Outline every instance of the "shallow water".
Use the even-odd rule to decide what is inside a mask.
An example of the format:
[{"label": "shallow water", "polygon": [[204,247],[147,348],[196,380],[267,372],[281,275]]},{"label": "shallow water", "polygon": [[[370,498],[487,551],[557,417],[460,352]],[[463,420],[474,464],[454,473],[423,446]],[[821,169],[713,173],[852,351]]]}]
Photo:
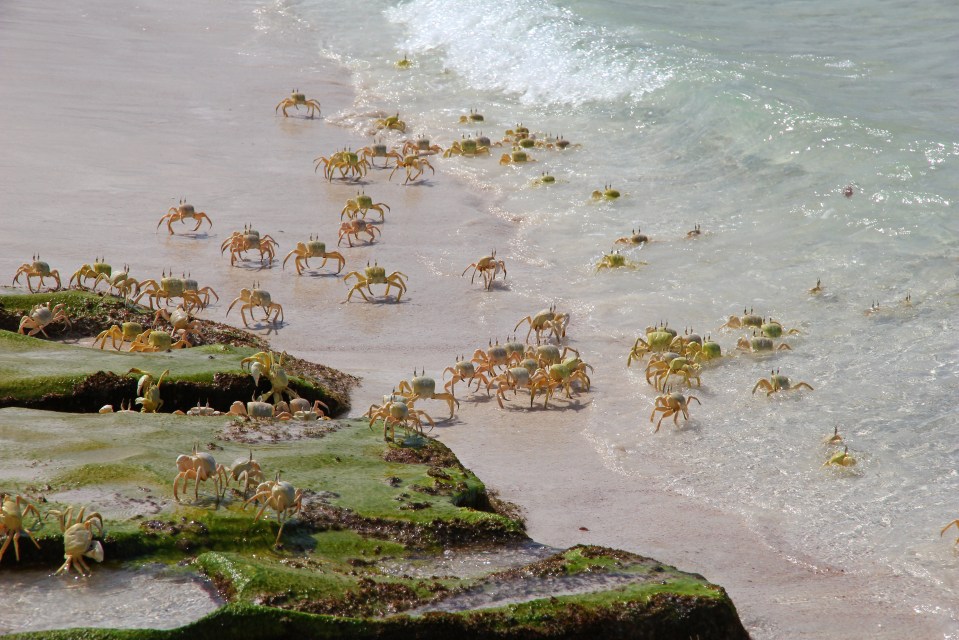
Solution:
[{"label": "shallow water", "polygon": [[[358,98],[352,109],[326,117],[367,137],[367,112],[400,112],[414,134],[427,132],[440,145],[482,131],[495,140],[517,123],[582,144],[562,152],[532,149],[535,165],[502,167],[494,159],[444,159],[444,169],[478,191],[491,214],[516,224],[518,232],[497,256],[535,268],[537,277],[508,284],[533,310],[554,302],[573,313],[570,337],[587,362],[620,363],[643,328],[660,322],[714,336],[729,355],[744,332],[718,330],[727,317],[748,308],[802,331],[786,339],[793,350],[760,357],[742,354],[705,367],[688,422],[653,434],[648,418],[655,395],[637,368],[601,366],[593,379],[606,398],[582,413],[587,438],[613,469],[742,515],[774,544],[796,550],[796,562],[838,563],[850,570],[878,566],[896,579],[887,596],[959,622],[956,553],[938,530],[957,516],[959,417],[954,401],[959,375],[959,347],[953,337],[959,315],[959,219],[956,215],[959,114],[955,109],[959,39],[946,2],[808,3],[779,7],[749,0],[658,5],[595,0],[574,3],[503,0],[324,3],[268,2],[257,11],[262,32],[312,32],[319,52],[349,68]],[[653,240],[640,247],[620,249],[639,269],[596,273],[594,266],[613,241],[638,227]],[[859,464],[848,473],[821,468],[830,453],[820,442],[837,426]],[[749,391],[774,368],[816,389],[767,398]],[[589,193],[608,183],[625,194],[616,202],[594,202]],[[456,123],[471,108],[486,116],[482,127]],[[530,186],[544,170],[558,178],[551,188]],[[407,53],[414,68],[398,73],[392,64]],[[698,223],[704,235],[688,241],[685,234]],[[355,38],[358,23],[374,37]],[[807,293],[821,277],[824,293]]]},{"label": "shallow water", "polygon": [[4,582],[5,586],[4,607],[0,608],[0,634],[79,627],[172,629],[189,623],[219,608],[223,603],[209,582],[184,571],[157,566],[149,566],[133,570],[102,566],[88,560],[93,574],[86,578],[65,575],[53,576],[47,571],[25,571],[5,572]]}]

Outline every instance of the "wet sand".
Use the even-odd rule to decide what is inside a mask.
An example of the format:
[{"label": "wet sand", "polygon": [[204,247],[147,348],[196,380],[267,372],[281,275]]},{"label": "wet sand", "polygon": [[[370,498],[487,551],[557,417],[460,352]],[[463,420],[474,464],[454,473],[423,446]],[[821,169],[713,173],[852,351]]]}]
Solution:
[{"label": "wet sand", "polygon": [[[364,377],[352,400],[357,414],[417,368],[439,378],[443,368],[494,338],[504,339],[518,319],[554,302],[573,304],[549,293],[533,300],[501,286],[489,293],[460,276],[464,268],[495,246],[508,265],[509,281],[534,282],[541,267],[507,255],[514,222],[489,215],[495,194],[470,192],[443,171],[443,159],[435,159],[436,175],[409,187],[376,168],[360,183],[329,182],[313,171],[313,158],[371,142],[343,125],[388,115],[354,103],[347,73],[317,58],[313,33],[305,31],[278,40],[257,29],[256,3],[146,2],[136,6],[92,0],[60,6],[22,2],[6,3],[0,23],[0,122],[7,152],[0,156],[0,214],[4,237],[0,273],[11,275],[37,251],[66,281],[79,266],[103,255],[115,268],[127,262],[136,279],[159,278],[163,270],[188,273],[221,295],[204,317],[240,324],[237,308],[227,317],[229,302],[256,280],[284,309],[286,322],[276,331],[264,324],[255,328],[278,348]],[[596,389],[562,409],[528,411],[517,401],[504,411],[483,395],[464,401],[458,415],[433,431],[491,487],[524,509],[531,537],[547,545],[599,544],[632,550],[704,575],[727,589],[755,638],[943,637],[936,621],[880,594],[893,591],[896,577],[876,572],[854,574],[797,555],[739,519],[689,498],[648,488],[640,475],[671,472],[650,468],[628,477],[590,443],[582,427],[584,412],[618,403],[610,393],[611,365],[597,362]],[[348,258],[346,271],[361,270],[369,261],[409,275],[409,290],[401,302],[344,302],[348,287],[327,268],[297,277],[291,265],[262,269],[256,260],[232,268],[218,246],[231,232],[249,224],[279,241],[279,259],[312,233],[335,246],[343,203],[360,188],[390,207],[378,243],[338,249]],[[174,237],[156,222],[183,197],[212,218],[213,229],[176,224]],[[321,119],[275,116],[274,107],[294,86],[322,103]],[[589,345],[609,339],[590,335],[574,316],[569,330],[589,362]],[[446,414],[441,403],[423,405],[437,418]],[[648,408],[643,405],[636,422],[644,423]]]}]

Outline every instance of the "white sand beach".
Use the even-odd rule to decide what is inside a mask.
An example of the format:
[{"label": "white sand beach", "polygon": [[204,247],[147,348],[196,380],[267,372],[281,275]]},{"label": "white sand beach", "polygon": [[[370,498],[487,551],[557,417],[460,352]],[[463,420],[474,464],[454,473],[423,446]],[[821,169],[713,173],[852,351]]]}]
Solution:
[{"label": "white sand beach", "polygon": [[[354,104],[348,72],[318,57],[307,38],[275,41],[257,29],[257,4],[171,1],[38,3],[19,0],[4,3],[0,13],[0,122],[4,152],[0,157],[0,274],[9,277],[36,252],[66,279],[80,266],[102,256],[115,267],[127,264],[136,279],[159,278],[162,271],[187,272],[221,296],[204,317],[240,325],[238,309],[226,315],[229,302],[255,281],[283,306],[286,322],[274,332],[264,324],[255,329],[280,349],[363,377],[353,397],[354,416],[420,367],[436,377],[458,357],[507,336],[518,319],[552,303],[576,307],[561,291],[544,291],[539,301],[512,292],[509,282],[536,282],[541,265],[511,260],[506,285],[487,292],[460,276],[464,268],[496,246],[506,260],[515,222],[487,213],[495,194],[476,193],[444,171],[442,158],[433,158],[436,174],[408,187],[376,168],[361,182],[328,181],[312,170],[314,157],[370,143],[340,124],[388,114]],[[614,457],[594,446],[580,426],[584,412],[603,410],[614,416],[634,416],[624,429],[648,429],[649,404],[631,407],[619,395],[621,362],[604,356],[626,351],[578,322],[575,313],[568,331],[585,359],[596,367],[593,391],[545,410],[525,408],[521,398],[502,410],[485,395],[462,396],[458,414],[432,431],[500,496],[522,507],[532,539],[559,547],[587,543],[627,549],[703,575],[726,588],[754,638],[940,638],[949,633],[943,622],[885,594],[894,593],[898,577],[882,570],[853,572],[798,553],[777,541],[775,520],[761,537],[740,518],[683,495],[651,489],[642,478],[683,471],[675,468],[650,468],[628,474],[616,468]],[[329,268],[298,277],[291,264],[263,269],[254,261],[232,268],[219,243],[248,223],[279,241],[279,260],[313,233],[335,247],[343,203],[360,188],[391,207],[376,244],[338,248],[347,257],[346,273],[372,262],[409,276],[409,290],[400,303],[344,302],[348,288]],[[210,216],[213,228],[175,224],[174,237],[156,223],[182,197]],[[321,118],[276,115],[273,107],[295,87],[322,103]],[[446,417],[442,402],[424,406],[437,418]]]}]

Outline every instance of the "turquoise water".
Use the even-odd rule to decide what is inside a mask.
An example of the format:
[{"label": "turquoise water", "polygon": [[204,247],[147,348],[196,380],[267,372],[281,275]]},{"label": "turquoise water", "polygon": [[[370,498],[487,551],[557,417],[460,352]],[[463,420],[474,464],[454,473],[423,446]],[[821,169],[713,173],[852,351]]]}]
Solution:
[{"label": "turquoise water", "polygon": [[[959,557],[939,529],[959,515],[959,413],[955,407],[959,378],[959,222],[955,204],[959,198],[959,31],[949,2],[866,1],[633,3],[612,1],[444,0],[329,2],[272,2],[259,10],[260,28],[268,30],[313,29],[318,53],[347,67],[358,98],[352,109],[324,116],[366,137],[370,111],[400,112],[415,134],[426,133],[441,145],[481,131],[495,140],[517,123],[573,141],[566,151],[531,150],[535,165],[502,167],[494,159],[437,159],[445,171],[481,193],[491,215],[516,222],[516,236],[498,256],[538,267],[535,280],[513,281],[511,292],[541,302],[544,291],[574,313],[570,332],[587,361],[613,363],[595,374],[608,399],[584,413],[585,435],[615,469],[739,514],[797,557],[838,563],[850,570],[876,566],[896,580],[889,597],[959,621]],[[706,367],[688,428],[653,434],[647,418],[656,395],[638,371],[619,366],[636,336],[660,320],[714,335],[729,352],[742,334],[718,329],[746,306],[803,332],[786,340],[794,349],[761,358],[743,355]],[[594,265],[617,239],[639,226],[653,242],[621,251],[646,265],[636,270],[596,274]],[[774,367],[816,390],[770,400],[748,391]],[[837,426],[860,463],[848,474],[821,468],[829,453],[820,442]],[[594,202],[589,193],[609,183],[625,195],[616,202]],[[481,127],[456,122],[472,108],[486,116]],[[558,178],[552,188],[530,186],[544,170]],[[393,63],[406,54],[415,64],[399,73]],[[825,291],[816,297],[806,292],[821,278]],[[685,234],[698,223],[704,235],[688,241]]]}]

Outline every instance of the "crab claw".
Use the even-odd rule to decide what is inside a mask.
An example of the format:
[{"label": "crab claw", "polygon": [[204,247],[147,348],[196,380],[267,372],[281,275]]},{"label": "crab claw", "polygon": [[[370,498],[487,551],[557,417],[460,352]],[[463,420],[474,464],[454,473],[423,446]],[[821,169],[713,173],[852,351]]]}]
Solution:
[{"label": "crab claw", "polygon": [[100,541],[93,541],[91,546],[83,555],[87,557],[91,558],[97,562],[102,562],[104,558],[104,550]]},{"label": "crab claw", "polygon": [[258,386],[259,379],[263,372],[263,364],[258,361],[251,363],[250,372],[254,380],[254,385]]}]

